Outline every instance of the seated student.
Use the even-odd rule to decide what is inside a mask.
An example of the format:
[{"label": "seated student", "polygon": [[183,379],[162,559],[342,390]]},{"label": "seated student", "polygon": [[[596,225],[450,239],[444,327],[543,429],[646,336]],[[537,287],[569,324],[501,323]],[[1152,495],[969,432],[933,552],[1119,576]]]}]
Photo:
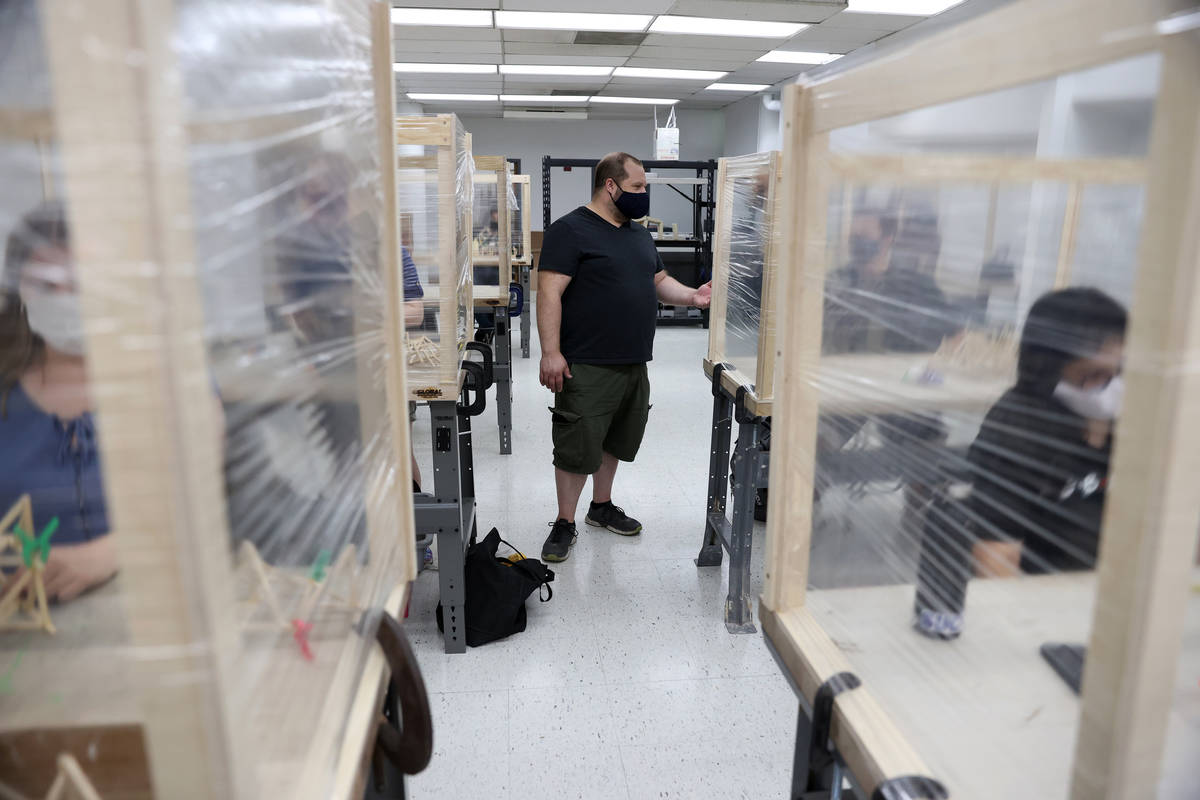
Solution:
[{"label": "seated student", "polygon": [[950,640],[961,633],[968,581],[972,573],[990,576],[1092,569],[1097,555],[1114,425],[1124,389],[1120,374],[1127,314],[1120,304],[1095,288],[1070,288],[1046,294],[1033,304],[1023,328],[1019,349],[1017,383],[992,406],[967,454],[971,493],[959,501],[938,500],[928,507],[920,556],[914,623],[920,633]]},{"label": "seated student", "polygon": [[35,525],[39,533],[55,516],[60,523],[53,537],[44,575],[47,597],[65,602],[116,574],[117,560],[106,511],[91,394],[84,355],[82,318],[75,286],[75,272],[65,211],[60,203],[46,203],[24,216],[8,238],[0,294],[0,454],[0,514],[27,492],[32,498]]},{"label": "seated student", "polygon": [[1108,475],[1114,421],[1119,412],[1123,393],[1121,370],[1127,314],[1123,306],[1096,288],[1069,288],[1046,294],[1033,304],[1023,328],[1019,351],[1017,383],[989,411],[967,455],[974,481],[970,508],[977,520],[976,531],[981,540],[975,547],[975,563],[993,570],[1008,565],[1030,573],[1091,569],[1095,562]]}]

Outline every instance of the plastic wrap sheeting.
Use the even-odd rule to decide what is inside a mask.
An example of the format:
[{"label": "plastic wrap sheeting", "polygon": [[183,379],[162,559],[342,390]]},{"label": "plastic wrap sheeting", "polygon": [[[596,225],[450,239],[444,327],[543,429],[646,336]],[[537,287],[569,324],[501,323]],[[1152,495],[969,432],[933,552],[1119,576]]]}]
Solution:
[{"label": "plastic wrap sheeting", "polygon": [[[482,168],[477,165],[474,180],[473,223],[473,239],[472,244],[475,286],[501,286],[500,268],[504,260],[500,258],[501,248],[507,246],[504,240],[513,241],[513,210],[518,206],[510,174],[505,170],[504,177],[508,222],[507,237],[498,217],[500,210],[498,187],[501,177],[497,171]],[[509,244],[509,257],[511,258],[511,244]],[[506,283],[511,276],[504,276]]]},{"label": "plastic wrap sheeting", "polygon": [[472,321],[474,168],[469,135],[455,115],[416,115],[397,118],[399,212],[404,243],[413,256],[422,288],[423,317],[420,323],[407,326],[408,364],[408,384],[413,401],[457,398],[460,366]]},{"label": "plastic wrap sheeting", "polygon": [[511,175],[512,192],[510,196],[511,204],[512,257],[513,263],[526,264],[531,263],[530,242],[530,223],[533,210],[530,206],[530,175]]},{"label": "plastic wrap sheeting", "polygon": [[[127,3],[40,5],[22,0],[0,7],[0,233],[8,241],[0,288],[0,484],[0,515],[16,507],[15,523],[51,538],[40,577],[47,592],[83,593],[47,609],[55,632],[13,629],[21,619],[41,619],[38,603],[0,619],[0,781],[24,795],[44,796],[53,780],[56,748],[72,753],[102,796],[329,797],[348,719],[381,609],[412,576],[413,546],[406,429],[390,416],[404,413],[385,328],[390,312],[380,240],[397,221],[385,219],[376,113],[370,2],[193,0],[147,14]],[[0,536],[0,597],[13,598],[27,554],[10,524]]]},{"label": "plastic wrap sheeting", "polygon": [[[1137,278],[1147,151],[1159,82],[1160,56],[1152,55],[833,131],[809,168],[823,183],[824,234],[806,242],[804,285],[824,288],[820,348],[778,365],[815,390],[820,399],[815,434],[801,453],[774,462],[799,466],[771,475],[774,489],[798,470],[812,470],[813,504],[806,605],[909,744],[955,798],[1068,797],[1081,702],[1040,654],[1043,645],[1090,642],[1102,523],[1123,373],[1154,372],[1163,354],[1124,350],[1125,317]],[[1193,594],[1161,798],[1196,797],[1200,787],[1193,760],[1200,734],[1196,663],[1200,595]],[[734,327],[732,290],[725,346],[737,341],[750,359],[753,326]],[[1188,747],[1192,763],[1177,762]]]},{"label": "plastic wrap sheeting", "polygon": [[709,360],[714,363],[725,363],[731,375],[750,390],[759,401],[769,401],[773,395],[772,371],[766,368],[773,364],[774,350],[773,276],[776,268],[779,232],[775,224],[778,177],[778,152],[766,152],[722,159],[718,186],[714,264],[714,299],[716,324],[710,324]]}]

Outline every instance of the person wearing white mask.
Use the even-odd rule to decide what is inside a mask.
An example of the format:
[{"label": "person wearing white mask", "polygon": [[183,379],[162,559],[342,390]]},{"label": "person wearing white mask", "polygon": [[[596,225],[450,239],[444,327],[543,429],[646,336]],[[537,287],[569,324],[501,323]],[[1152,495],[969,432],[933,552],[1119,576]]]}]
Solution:
[{"label": "person wearing white mask", "polygon": [[1018,567],[1029,574],[1093,568],[1095,564],[1113,440],[1113,426],[1120,411],[1123,392],[1122,366],[1127,314],[1122,305],[1098,289],[1073,287],[1048,293],[1034,303],[1024,324],[1019,349],[1017,382],[989,411],[967,455],[974,481],[969,507],[975,541],[973,548],[974,571],[985,574],[1010,573]]},{"label": "person wearing white mask", "polygon": [[[0,484],[0,514],[24,494],[32,495],[35,528],[39,534],[54,517],[58,520],[44,574],[47,596],[63,602],[112,577],[117,570],[116,553],[109,529],[84,348],[83,328],[65,210],[60,203],[46,203],[22,217],[8,238],[0,290]],[[13,577],[0,574],[0,596],[6,580]]]}]

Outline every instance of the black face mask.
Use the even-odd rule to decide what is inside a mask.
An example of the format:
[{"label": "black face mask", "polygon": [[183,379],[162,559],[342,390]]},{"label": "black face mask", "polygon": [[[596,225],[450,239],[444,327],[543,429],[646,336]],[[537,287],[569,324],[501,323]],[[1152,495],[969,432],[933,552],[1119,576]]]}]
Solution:
[{"label": "black face mask", "polygon": [[643,218],[648,215],[650,202],[648,191],[637,193],[621,191],[621,194],[612,200],[619,211],[630,220]]},{"label": "black face mask", "polygon": [[869,261],[875,257],[879,252],[881,247],[881,241],[873,237],[860,234],[851,234],[849,241],[851,259],[857,263],[864,263]]}]

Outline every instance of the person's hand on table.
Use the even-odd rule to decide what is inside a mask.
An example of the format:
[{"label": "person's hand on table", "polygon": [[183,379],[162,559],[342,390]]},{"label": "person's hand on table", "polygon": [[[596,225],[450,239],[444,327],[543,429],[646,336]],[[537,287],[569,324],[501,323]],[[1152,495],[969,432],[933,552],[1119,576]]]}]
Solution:
[{"label": "person's hand on table", "polygon": [[116,551],[111,533],[81,544],[57,546],[51,548],[43,573],[43,581],[48,599],[55,599],[61,602],[70,601],[85,591],[111,578],[117,571]]},{"label": "person's hand on table", "polygon": [[690,305],[702,309],[708,308],[711,303],[711,292],[712,294],[711,280],[696,289],[693,295]]},{"label": "person's hand on table", "polygon": [[562,391],[565,379],[573,378],[564,356],[560,352],[542,355],[540,366],[540,383],[555,393]]}]

